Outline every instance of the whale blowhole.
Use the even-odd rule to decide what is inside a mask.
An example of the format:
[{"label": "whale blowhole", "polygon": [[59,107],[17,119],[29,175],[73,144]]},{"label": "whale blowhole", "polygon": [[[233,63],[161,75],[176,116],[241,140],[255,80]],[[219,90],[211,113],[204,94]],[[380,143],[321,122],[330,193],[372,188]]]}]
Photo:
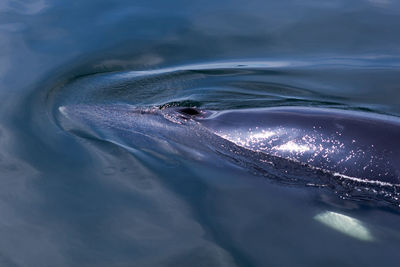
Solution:
[{"label": "whale blowhole", "polygon": [[199,110],[195,108],[190,107],[187,107],[179,109],[179,112],[186,115],[192,116],[196,116],[201,114]]}]

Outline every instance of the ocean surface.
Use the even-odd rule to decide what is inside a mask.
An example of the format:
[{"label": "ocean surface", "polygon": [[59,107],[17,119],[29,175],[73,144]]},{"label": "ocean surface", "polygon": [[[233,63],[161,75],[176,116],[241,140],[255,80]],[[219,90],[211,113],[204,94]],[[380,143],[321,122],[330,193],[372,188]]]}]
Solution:
[{"label": "ocean surface", "polygon": [[[102,127],[68,120],[63,114],[64,107],[76,105],[126,105],[146,109],[172,107],[191,107],[210,110],[223,110],[291,106],[328,108],[389,116],[395,120],[400,117],[400,2],[393,0],[358,0],[206,1],[48,0],[1,0],[0,8],[0,266],[396,266],[400,261],[400,201],[385,202],[372,196],[353,198],[352,194],[331,189],[328,184],[315,186],[283,182],[257,174],[217,153],[212,142],[200,148],[196,135],[189,135],[183,140],[162,138],[170,128],[162,132],[144,121],[127,134],[122,134],[114,128]],[[124,121],[123,117],[103,115],[102,120]],[[399,147],[399,140],[387,140]]]}]

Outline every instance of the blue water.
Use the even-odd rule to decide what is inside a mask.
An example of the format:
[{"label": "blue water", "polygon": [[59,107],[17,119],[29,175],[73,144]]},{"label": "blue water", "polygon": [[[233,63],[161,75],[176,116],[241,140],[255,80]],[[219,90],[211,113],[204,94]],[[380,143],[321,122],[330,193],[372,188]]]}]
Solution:
[{"label": "blue water", "polygon": [[[255,174],[217,154],[181,143],[164,140],[153,143],[144,138],[129,139],[115,135],[114,129],[93,131],[84,125],[78,130],[72,130],[62,117],[59,107],[77,104],[123,104],[144,107],[188,106],[217,110],[287,106],[309,106],[360,111],[370,114],[385,114],[397,119],[400,115],[400,3],[392,0],[328,1],[297,0],[287,1],[129,1],[3,0],[0,4],[0,237],[0,266],[340,266],[395,266],[400,260],[399,207],[371,198],[353,198],[322,186],[315,187],[286,184]],[[147,136],[154,137],[157,133],[148,128]],[[173,151],[187,150],[188,156]]]}]

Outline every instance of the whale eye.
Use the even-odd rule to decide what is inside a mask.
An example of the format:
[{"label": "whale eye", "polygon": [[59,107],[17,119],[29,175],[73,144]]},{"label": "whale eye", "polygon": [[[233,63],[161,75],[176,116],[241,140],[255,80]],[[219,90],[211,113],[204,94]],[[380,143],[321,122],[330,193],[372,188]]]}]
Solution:
[{"label": "whale eye", "polygon": [[200,113],[197,109],[188,107],[189,108],[185,108],[179,109],[179,112],[186,115],[193,116],[199,115]]}]

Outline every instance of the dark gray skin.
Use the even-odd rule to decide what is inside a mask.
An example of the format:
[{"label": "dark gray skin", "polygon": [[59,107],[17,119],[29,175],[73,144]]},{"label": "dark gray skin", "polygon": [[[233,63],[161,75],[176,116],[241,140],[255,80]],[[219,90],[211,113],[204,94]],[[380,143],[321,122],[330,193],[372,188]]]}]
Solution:
[{"label": "dark gray skin", "polygon": [[96,138],[116,144],[136,153],[149,152],[161,155],[169,155],[192,160],[202,160],[210,164],[214,164],[219,160],[227,160],[253,173],[284,183],[313,185],[329,187],[335,192],[349,198],[382,200],[399,206],[400,174],[400,121],[395,117],[359,112],[318,108],[288,107],[218,111],[210,111],[191,108],[139,108],[124,104],[97,105],[75,105],[59,107],[59,123],[64,129],[84,137]]},{"label": "dark gray skin", "polygon": [[356,178],[386,182],[394,184],[400,184],[400,146],[398,142],[400,138],[400,121],[392,117],[359,112],[316,108],[292,107],[282,107],[280,108],[272,108],[236,110],[217,112],[205,112],[199,111],[199,114],[189,114],[188,116],[197,121],[203,126],[217,135],[247,149],[272,155],[307,164],[311,166],[338,174]]}]

